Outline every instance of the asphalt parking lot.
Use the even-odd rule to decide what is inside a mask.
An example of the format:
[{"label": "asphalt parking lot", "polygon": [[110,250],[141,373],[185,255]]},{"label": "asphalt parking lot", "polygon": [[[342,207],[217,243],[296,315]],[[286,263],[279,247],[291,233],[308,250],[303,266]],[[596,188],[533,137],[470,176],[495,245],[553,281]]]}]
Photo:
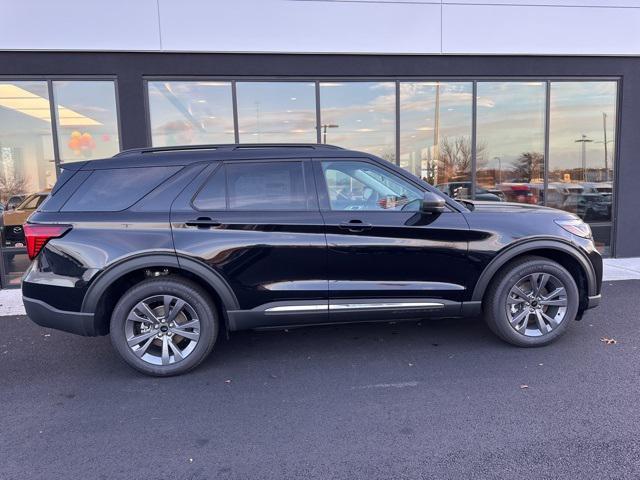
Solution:
[{"label": "asphalt parking lot", "polygon": [[[160,479],[357,479],[638,478],[640,474],[640,384],[640,333],[637,300],[640,295],[640,281],[606,282],[603,304],[578,321],[559,342],[541,349],[517,349],[495,339],[480,320],[461,320],[319,327],[275,332],[243,332],[220,344],[205,364],[187,376],[164,379],[147,378],[130,369],[116,357],[107,338],[84,338],[39,328],[23,317],[0,317],[0,479],[108,479],[131,478]],[[606,344],[602,338],[616,339],[616,344]]]}]

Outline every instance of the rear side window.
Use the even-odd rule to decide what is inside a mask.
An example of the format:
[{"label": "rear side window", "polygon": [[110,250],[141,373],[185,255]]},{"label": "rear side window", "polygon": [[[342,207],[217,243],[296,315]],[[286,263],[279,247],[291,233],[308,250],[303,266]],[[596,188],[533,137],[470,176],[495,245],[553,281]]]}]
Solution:
[{"label": "rear side window", "polygon": [[171,167],[153,167],[95,170],[89,176],[64,205],[61,211],[120,211],[130,207],[169,177],[183,167],[173,166]]},{"label": "rear side window", "polygon": [[247,162],[227,164],[218,169],[207,181],[195,198],[192,205],[200,210],[222,210],[228,208],[232,210],[307,210],[307,196],[302,162],[292,161],[268,162],[267,163]]},{"label": "rear side window", "polygon": [[229,209],[234,210],[307,210],[307,201],[302,162],[243,163],[227,164],[227,184]]}]

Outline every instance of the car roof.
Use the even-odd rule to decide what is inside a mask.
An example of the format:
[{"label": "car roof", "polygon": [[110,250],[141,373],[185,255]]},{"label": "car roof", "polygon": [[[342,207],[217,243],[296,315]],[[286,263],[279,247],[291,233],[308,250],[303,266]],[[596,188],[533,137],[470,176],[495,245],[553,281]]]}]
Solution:
[{"label": "car roof", "polygon": [[323,157],[340,158],[348,158],[369,156],[363,153],[344,149],[333,145],[317,144],[232,144],[210,145],[195,145],[149,148],[139,148],[123,151],[110,158],[81,162],[63,164],[63,169],[82,170],[90,170],[114,168],[164,166],[182,166],[205,161],[275,159]]}]

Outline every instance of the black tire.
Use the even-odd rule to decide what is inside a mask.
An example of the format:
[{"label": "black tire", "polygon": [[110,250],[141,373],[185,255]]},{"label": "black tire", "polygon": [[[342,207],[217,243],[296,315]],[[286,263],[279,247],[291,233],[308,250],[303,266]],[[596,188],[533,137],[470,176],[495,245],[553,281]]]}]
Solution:
[{"label": "black tire", "polygon": [[[171,376],[186,373],[200,364],[210,353],[216,341],[219,329],[219,323],[215,307],[209,295],[198,285],[181,277],[173,276],[166,276],[144,280],[127,291],[119,300],[112,314],[110,325],[110,334],[112,344],[124,361],[137,370],[148,375],[157,376]],[[144,300],[156,296],[163,295],[174,297],[185,302],[199,322],[198,330],[191,329],[188,333],[199,333],[195,346],[181,360],[174,356],[174,363],[157,365],[144,360],[134,353],[128,344],[126,331],[128,322],[127,318],[134,307]],[[163,346],[156,346],[158,340],[155,336],[150,347],[161,350]],[[181,338],[177,333],[175,338]]]},{"label": "black tire", "polygon": [[[483,307],[485,320],[490,329],[501,339],[511,344],[522,347],[536,347],[549,344],[565,333],[578,313],[579,303],[579,291],[575,281],[569,272],[562,266],[556,262],[542,257],[528,256],[516,260],[503,267],[495,276],[485,296]],[[547,328],[553,328],[538,336],[528,336],[518,331],[511,323],[519,313],[512,313],[509,308],[520,309],[519,314],[523,312],[526,306],[532,305],[529,302],[512,307],[508,306],[507,302],[512,288],[529,275],[548,274],[552,276],[554,282],[559,282],[565,290],[567,297],[561,300],[567,304],[562,319],[557,326],[549,327],[550,323],[543,324]],[[518,324],[523,325],[527,321],[535,326],[530,331],[541,330],[536,321],[536,314],[532,312],[530,319]],[[510,297],[515,298],[520,302],[520,297]],[[561,307],[545,307],[548,309]],[[527,330],[526,326],[521,330]]]}]

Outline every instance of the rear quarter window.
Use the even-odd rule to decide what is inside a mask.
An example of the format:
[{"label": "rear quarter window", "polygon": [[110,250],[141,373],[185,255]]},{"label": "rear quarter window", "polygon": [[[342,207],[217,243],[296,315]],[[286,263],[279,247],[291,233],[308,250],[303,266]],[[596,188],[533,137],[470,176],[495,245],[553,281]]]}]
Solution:
[{"label": "rear quarter window", "polygon": [[123,168],[116,169],[94,170],[63,206],[62,211],[91,211],[95,212],[120,211],[129,208],[171,176],[180,170],[180,166],[165,167]]}]

